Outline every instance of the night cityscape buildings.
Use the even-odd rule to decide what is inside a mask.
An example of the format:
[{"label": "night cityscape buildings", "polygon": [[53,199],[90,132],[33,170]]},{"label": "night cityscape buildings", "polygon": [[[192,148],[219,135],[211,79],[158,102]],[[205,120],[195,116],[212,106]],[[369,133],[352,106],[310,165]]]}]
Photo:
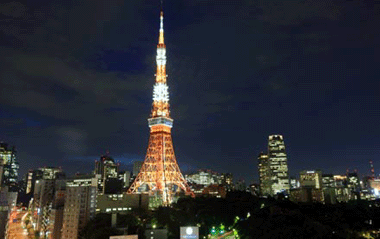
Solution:
[{"label": "night cityscape buildings", "polygon": [[[150,135],[146,154],[142,155],[148,130],[140,114],[149,108],[150,83],[146,80],[154,61],[151,53],[153,10],[157,13],[157,7],[143,1],[82,1],[75,3],[59,0],[49,1],[8,2],[0,4],[0,99],[0,140],[6,140],[0,144],[0,238],[53,238],[113,238],[120,235],[141,238],[195,238],[192,234],[196,231],[200,238],[378,238],[380,234],[380,178],[376,174],[380,112],[378,80],[374,73],[376,66],[376,15],[371,4],[364,1],[259,1],[176,1],[168,5],[169,26],[175,36],[170,38],[170,64],[167,72],[162,7],[160,14],[160,32],[156,58],[157,68],[153,90],[153,103],[148,121]],[[171,88],[175,111],[170,112],[167,73],[174,79]],[[107,148],[112,148],[112,157],[107,153],[98,157]],[[178,121],[177,131],[171,131],[174,119]],[[172,132],[177,146],[175,155],[172,139]],[[267,142],[267,151],[258,154]],[[346,170],[357,167],[361,170]]]},{"label": "night cityscape buildings", "polygon": [[286,154],[284,141],[282,135],[270,135],[268,142],[268,154],[260,153],[258,157],[259,176],[261,193],[264,195],[269,195],[273,196],[277,194],[282,192],[289,193],[290,185],[290,180],[288,172],[287,154]]}]

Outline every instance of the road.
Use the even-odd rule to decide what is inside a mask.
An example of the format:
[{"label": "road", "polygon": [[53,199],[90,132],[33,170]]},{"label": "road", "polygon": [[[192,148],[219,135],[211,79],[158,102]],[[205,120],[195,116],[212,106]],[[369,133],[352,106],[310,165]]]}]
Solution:
[{"label": "road", "polygon": [[26,217],[28,216],[28,212],[26,210],[22,210],[18,208],[14,208],[11,213],[9,219],[7,233],[7,239],[30,239],[34,238],[34,232],[29,223],[28,228],[28,230],[25,224]]}]

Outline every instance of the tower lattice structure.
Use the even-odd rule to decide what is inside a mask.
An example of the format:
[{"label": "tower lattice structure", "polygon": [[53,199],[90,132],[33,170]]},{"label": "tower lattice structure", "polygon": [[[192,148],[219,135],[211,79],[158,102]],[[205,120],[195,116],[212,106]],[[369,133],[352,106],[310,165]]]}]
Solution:
[{"label": "tower lattice structure", "polygon": [[148,120],[150,131],[150,137],[146,157],[138,175],[128,191],[128,193],[137,193],[144,190],[142,186],[147,185],[148,190],[151,194],[158,193],[162,198],[163,205],[167,205],[171,203],[176,192],[182,191],[189,195],[194,195],[189,187],[180,170],[175,157],[171,134],[171,129],[173,125],[173,120],[170,116],[169,103],[169,95],[167,83],[166,64],[166,46],[164,42],[163,17],[163,12],[161,9],[160,16],[159,42],[157,46],[157,52],[156,61],[157,65],[156,78],[153,90],[153,100],[151,116]]}]

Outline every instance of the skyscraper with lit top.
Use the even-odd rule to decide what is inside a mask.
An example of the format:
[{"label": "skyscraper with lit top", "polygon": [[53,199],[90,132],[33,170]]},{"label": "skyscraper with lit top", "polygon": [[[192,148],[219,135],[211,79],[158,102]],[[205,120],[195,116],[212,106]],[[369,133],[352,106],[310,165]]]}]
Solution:
[{"label": "skyscraper with lit top", "polygon": [[288,164],[287,160],[287,156],[285,148],[285,144],[282,135],[270,135],[268,143],[268,152],[269,164],[271,175],[271,190],[274,195],[278,193],[284,192],[288,193],[290,188],[289,183]]}]

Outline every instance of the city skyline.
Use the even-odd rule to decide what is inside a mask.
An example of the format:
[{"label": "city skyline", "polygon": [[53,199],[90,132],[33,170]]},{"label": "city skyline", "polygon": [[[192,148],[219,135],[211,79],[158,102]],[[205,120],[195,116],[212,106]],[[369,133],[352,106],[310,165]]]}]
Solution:
[{"label": "city skyline", "polygon": [[[302,1],[283,2],[276,0],[255,4],[231,0],[218,4],[200,0],[189,3],[185,1],[165,2],[169,85],[172,110],[171,114],[176,124],[173,136],[177,160],[183,172],[206,167],[218,172],[232,172],[235,179],[258,180],[257,155],[267,149],[268,135],[279,134],[284,136],[290,177],[304,170],[320,169],[325,173],[344,174],[347,168],[356,169],[363,175],[370,174],[369,159],[374,161],[375,170],[380,167],[376,160],[379,156],[379,149],[380,87],[374,71],[378,59],[374,58],[375,46],[374,14],[366,3],[353,1],[319,4]],[[85,1],[82,6],[75,6],[72,2],[58,1],[22,4],[15,2],[2,5],[1,52],[1,105],[0,140],[17,147],[21,177],[28,169],[46,166],[61,166],[68,173],[93,171],[93,161],[110,149],[111,156],[125,165],[144,160],[149,130],[146,124],[150,112],[157,30],[158,0],[137,3],[121,2]]]}]

